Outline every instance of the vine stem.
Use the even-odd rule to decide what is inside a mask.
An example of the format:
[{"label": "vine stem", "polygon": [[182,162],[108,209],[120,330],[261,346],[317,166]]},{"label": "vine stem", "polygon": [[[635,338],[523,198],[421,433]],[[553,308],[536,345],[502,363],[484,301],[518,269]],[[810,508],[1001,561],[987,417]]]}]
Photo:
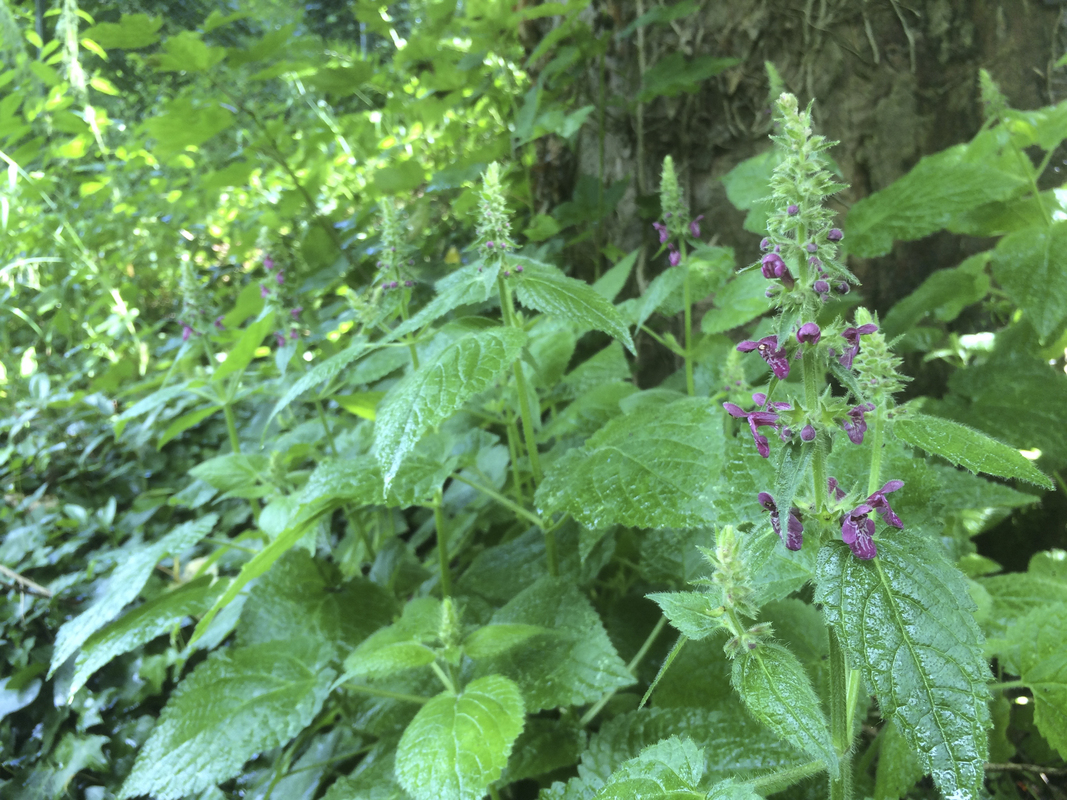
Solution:
[{"label": "vine stem", "polygon": [[523,517],[543,530],[547,527],[543,519],[522,506],[515,503],[502,494],[491,488],[471,480],[458,473],[453,473],[451,477],[465,484],[495,500],[519,516]]}]

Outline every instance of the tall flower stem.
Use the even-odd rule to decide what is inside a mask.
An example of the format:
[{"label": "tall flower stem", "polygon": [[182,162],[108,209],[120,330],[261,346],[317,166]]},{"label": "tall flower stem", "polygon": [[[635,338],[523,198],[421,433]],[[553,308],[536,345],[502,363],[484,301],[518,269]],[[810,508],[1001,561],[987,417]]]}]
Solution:
[{"label": "tall flower stem", "polygon": [[[802,362],[805,393],[805,405],[809,413],[815,410],[818,403],[818,389],[816,352],[814,347],[808,347],[804,353]],[[814,481],[814,492],[816,513],[822,512],[824,504],[827,484],[825,462],[825,452],[822,447],[816,446],[814,451],[812,460]]]},{"label": "tall flower stem", "polygon": [[878,402],[873,413],[874,418],[870,426],[871,462],[867,494],[872,494],[880,488],[880,467],[882,458],[883,442],[883,408],[882,403]]},{"label": "tall flower stem", "polygon": [[679,245],[681,256],[680,264],[683,271],[684,333],[684,361],[687,392],[689,396],[695,396],[695,386],[693,369],[692,348],[691,340],[692,336],[691,298],[690,275],[686,248],[684,240],[680,240]]},{"label": "tall flower stem", "polygon": [[849,686],[851,675],[854,671],[849,669],[844,652],[835,629],[831,626],[829,634],[830,714],[831,734],[833,745],[839,756],[840,773],[838,777],[830,779],[830,800],[851,800],[852,791],[851,734],[851,715],[849,705]]},{"label": "tall flower stem", "polygon": [[446,598],[451,595],[451,582],[448,551],[448,534],[443,506],[442,491],[438,488],[435,495],[433,508],[439,559],[440,575],[442,596]]}]

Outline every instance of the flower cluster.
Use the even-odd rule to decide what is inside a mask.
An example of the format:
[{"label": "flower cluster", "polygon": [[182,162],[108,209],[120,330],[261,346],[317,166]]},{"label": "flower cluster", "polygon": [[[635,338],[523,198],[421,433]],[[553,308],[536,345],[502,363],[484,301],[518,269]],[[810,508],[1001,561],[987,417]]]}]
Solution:
[{"label": "flower cluster", "polygon": [[700,215],[687,222],[689,211],[682,197],[682,191],[676,175],[671,157],[667,156],[664,160],[661,182],[661,208],[663,215],[663,221],[654,222],[653,227],[658,236],[659,244],[667,246],[669,266],[675,267],[681,263],[682,254],[676,242],[687,235],[698,240],[701,234],[700,221],[704,219],[704,215]]},{"label": "flower cluster", "polygon": [[[864,502],[845,513],[841,521],[841,535],[844,542],[858,559],[867,560],[873,559],[877,554],[877,548],[874,542],[875,522],[870,516],[872,512],[878,513],[886,524],[899,529],[903,529],[903,524],[891,507],[885,495],[898,490],[904,486],[904,482],[899,480],[891,480],[869,496]],[[830,494],[840,500],[845,496],[838,487],[836,479],[830,477],[828,484]]]},{"label": "flower cluster", "polygon": [[779,411],[792,408],[788,403],[774,402],[768,404],[766,395],[762,393],[756,393],[752,395],[754,401],[759,408],[766,406],[769,410],[755,410],[751,412],[745,412],[735,404],[728,402],[722,403],[725,410],[733,417],[747,419],[753,437],[760,455],[766,459],[769,455],[769,440],[757,430],[763,426],[770,426],[779,432],[780,437],[786,438],[778,423],[779,419]]},{"label": "flower cluster", "polygon": [[[182,328],[182,341],[186,342],[194,335],[198,336],[210,330],[207,320],[211,318],[212,313],[203,288],[194,275],[190,264],[187,260],[182,266],[180,282],[180,290],[183,302],[182,312],[178,321]],[[217,315],[211,324],[218,332],[224,329],[223,319],[222,315]]]},{"label": "flower cluster", "polygon": [[[275,303],[276,307],[284,308],[286,301],[284,294],[284,288],[286,283],[284,271],[281,266],[276,264],[272,256],[268,255],[263,258],[263,265],[267,275],[266,279],[260,283],[260,294],[264,300]],[[274,332],[277,347],[284,347],[288,340],[296,340],[299,336],[299,318],[303,310],[303,306],[295,306],[288,309],[289,319],[288,330],[284,327]]]},{"label": "flower cluster", "polygon": [[475,230],[483,258],[487,259],[495,254],[502,255],[514,250],[515,246],[510,237],[511,225],[501,178],[499,163],[493,162],[488,166],[484,175],[479,210],[479,220]]}]

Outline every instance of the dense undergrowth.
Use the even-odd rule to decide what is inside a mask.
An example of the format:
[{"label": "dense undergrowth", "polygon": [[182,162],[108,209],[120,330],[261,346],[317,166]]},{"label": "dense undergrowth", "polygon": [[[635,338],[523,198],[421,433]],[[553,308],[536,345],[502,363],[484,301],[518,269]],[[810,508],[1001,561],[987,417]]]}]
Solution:
[{"label": "dense undergrowth", "polygon": [[[64,0],[50,42],[3,4],[6,71],[0,74],[0,155],[9,167],[0,200],[4,392],[0,798],[491,798],[1014,797],[1060,779],[1067,750],[1067,553],[1017,542],[1030,567],[1006,573],[973,540],[1066,489],[1067,204],[1060,189],[1041,190],[1067,130],[1067,104],[1017,112],[982,74],[987,123],[972,141],[922,159],[903,179],[836,216],[824,202],[840,188],[831,149],[769,65],[775,143],[723,179],[763,254],[751,265],[712,240],[667,159],[648,231],[648,251],[626,253],[601,237],[624,189],[592,179],[554,210],[535,206],[532,174],[539,142],[566,145],[603,110],[583,103],[576,71],[605,41],[681,15],[660,6],[622,31],[597,34],[574,2],[516,11],[499,4],[355,5],[359,46],[294,21],[212,12],[190,29],[148,14],[89,14]],[[846,256],[873,257],[940,230],[984,238],[989,248],[938,271],[880,319],[865,308]],[[639,102],[692,90],[733,62],[711,56],[650,66]],[[649,337],[674,373],[654,387],[634,381],[638,337]],[[548,65],[528,76],[515,32],[526,22],[562,15],[526,61]],[[907,370],[935,361],[949,378],[934,397],[910,390]],[[593,283],[572,277],[591,240],[606,268]],[[639,294],[632,273],[645,257],[661,271]]]}]

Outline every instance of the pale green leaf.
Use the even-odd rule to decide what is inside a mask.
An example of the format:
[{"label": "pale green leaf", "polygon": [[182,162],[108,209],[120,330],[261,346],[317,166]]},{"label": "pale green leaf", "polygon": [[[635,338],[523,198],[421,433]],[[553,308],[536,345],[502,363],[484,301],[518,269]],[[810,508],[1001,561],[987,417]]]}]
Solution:
[{"label": "pale green leaf", "polygon": [[436,641],[441,621],[441,603],[435,597],[420,597],[405,604],[400,620],[388,626],[374,632],[349,654],[345,661],[345,672],[342,679],[383,677],[407,669],[430,664],[437,658],[435,652],[429,645]]},{"label": "pale green leaf", "polygon": [[858,561],[842,543],[828,543],[819,552],[816,601],[824,604],[824,612],[844,644],[850,663],[861,668],[865,683],[877,697],[884,717],[891,718],[943,795],[964,800],[980,797],[988,748],[988,665],[982,653],[982,636],[972,616],[965,580],[927,540],[896,531],[878,541],[878,557],[870,561]]},{"label": "pale green leaf", "polygon": [[697,788],[704,770],[704,751],[688,738],[673,736],[643,750],[640,755],[624,763],[613,773],[604,786],[596,795],[597,800],[702,800],[706,794]]},{"label": "pale green leaf", "polygon": [[1048,337],[1058,330],[1067,316],[1067,221],[1055,221],[1048,225],[1043,224],[1012,233],[1000,239],[992,255],[992,268],[994,277],[1011,300],[1021,308],[1032,323],[1039,336]]},{"label": "pale green leaf", "polygon": [[1052,481],[1040,471],[1016,449],[1004,444],[981,432],[960,423],[919,413],[913,413],[908,416],[895,420],[893,424],[893,432],[903,441],[944,458],[953,464],[961,465],[975,473],[981,472],[1007,478],[1016,478],[1051,489],[1055,487]]},{"label": "pale green leaf", "polygon": [[78,616],[62,625],[57,634],[48,677],[83,645],[90,636],[117,616],[122,609],[136,598],[159,561],[168,556],[182,553],[192,547],[211,531],[218,520],[217,514],[209,514],[197,520],[179,525],[157,542],[135,548],[119,564],[108,580],[106,587],[97,600]]},{"label": "pale green leaf", "polygon": [[471,397],[488,388],[515,359],[526,339],[522,331],[512,328],[492,328],[467,334],[453,342],[394,386],[378,408],[375,447],[376,456],[384,474],[384,488],[388,490],[404,458],[427,432],[445,420]]},{"label": "pale green leaf", "polygon": [[367,348],[366,342],[358,338],[354,343],[344,350],[331,356],[314,366],[288,387],[282,397],[277,401],[268,418],[268,423],[281,411],[300,395],[314,387],[332,380],[338,375],[353,361],[366,352]]},{"label": "pale green leaf", "polygon": [[1023,616],[1010,631],[1011,640],[1018,643],[1017,658],[1021,679],[1033,694],[1034,722],[1042,735],[1063,757],[1067,756],[1067,654],[1064,650],[1064,643],[1067,639],[1067,617],[1063,614],[1067,607],[1045,605]]},{"label": "pale green leaf", "polygon": [[690,640],[699,641],[723,629],[723,613],[721,596],[705,592],[665,592],[648,594],[647,597],[661,607],[663,613],[674,627]]},{"label": "pale green leaf", "polygon": [[635,249],[607,271],[592,285],[593,290],[609,301],[614,301],[625,285],[638,256],[639,250]]},{"label": "pale green leaf", "polygon": [[472,659],[488,658],[499,655],[525,642],[532,637],[538,635],[552,635],[553,631],[543,626],[511,623],[509,624],[491,624],[480,627],[468,634],[461,645],[465,653]]},{"label": "pale green leaf", "polygon": [[383,501],[383,487],[382,470],[373,456],[367,455],[349,459],[336,459],[320,464],[311,474],[300,495],[300,502],[307,507],[334,508],[349,504],[354,507],[376,505],[405,508],[414,505],[428,505],[432,500],[433,495],[455,468],[457,462],[454,457],[440,457],[436,454],[417,449],[405,459]]},{"label": "pale green leaf", "polygon": [[159,41],[158,32],[163,23],[163,17],[149,17],[145,14],[123,14],[117,23],[100,23],[90,27],[82,32],[83,36],[90,38],[102,47],[108,49],[137,49],[146,47]]},{"label": "pale green leaf", "polygon": [[481,800],[491,782],[498,778],[507,762],[513,743],[523,728],[524,712],[522,697],[517,686],[501,675],[490,675],[472,681],[457,695],[442,693],[422,707],[405,731],[398,745],[396,756],[396,774],[401,785],[417,800]]},{"label": "pale green leaf", "polygon": [[250,498],[263,497],[271,491],[269,486],[260,484],[260,479],[266,475],[269,468],[269,459],[265,456],[230,453],[205,460],[190,469],[189,474],[231,497]]},{"label": "pale green leaf", "polygon": [[453,310],[462,306],[482,303],[486,301],[495,288],[497,275],[500,270],[500,262],[494,259],[492,264],[478,260],[446,276],[435,284],[436,296],[416,314],[393,329],[388,339],[395,340],[403,336],[421,329]]},{"label": "pale green leaf", "polygon": [[292,642],[278,641],[241,648],[229,648],[215,652],[184,679],[170,697],[151,736],[141,748],[132,769],[121,788],[120,799],[149,794],[160,800],[174,800],[203,790],[239,774],[244,763],[255,754],[284,744],[310,724],[322,706],[335,673],[325,666],[329,651],[300,638]]},{"label": "pale green leaf", "polygon": [[724,332],[749,322],[767,312],[772,306],[771,300],[765,295],[769,284],[759,270],[750,270],[737,275],[720,291],[715,294],[714,307],[708,310],[701,322],[701,330],[707,334]]},{"label": "pale green leaf", "polygon": [[761,643],[753,650],[740,652],[734,660],[731,680],[734,687],[753,716],[795,747],[815,759],[821,759],[831,774],[838,773],[838,762],[827,720],[804,667],[791,651],[776,642]]},{"label": "pale green leaf", "polygon": [[194,427],[207,418],[222,410],[221,406],[213,405],[206,408],[201,408],[183,415],[171,423],[160,437],[157,446],[157,450],[161,450],[168,442],[190,428]]},{"label": "pale green leaf", "polygon": [[516,742],[500,783],[504,785],[528,778],[536,777],[577,763],[587,738],[586,732],[578,727],[576,719],[565,720],[540,717],[529,717],[523,730]]},{"label": "pale green leaf", "polygon": [[709,488],[720,467],[723,442],[722,418],[716,405],[706,398],[687,398],[664,406],[639,408],[631,414],[614,419],[587,440],[584,446],[570,451],[547,468],[544,480],[537,490],[536,503],[542,515],[564,510],[585,526],[595,528],[618,524],[640,527],[693,527],[710,521]]},{"label": "pale green leaf", "polygon": [[566,319],[582,327],[600,330],[617,339],[633,353],[635,349],[630,333],[622,316],[612,303],[604,298],[585,282],[567,277],[553,267],[526,258],[514,257],[515,261],[525,268],[521,274],[513,274],[516,295],[520,303],[529,308]]},{"label": "pale green leaf", "polygon": [[70,699],[81,688],[93,673],[116,656],[130,651],[173,629],[186,617],[201,615],[209,609],[227,586],[227,581],[212,582],[211,576],[205,576],[160,595],[129,612],[102,630],[96,632],[85,641],[76,660],[74,673],[68,693]]},{"label": "pale green leaf", "polygon": [[240,337],[227,354],[225,360],[216,368],[211,380],[216,383],[231,375],[238,374],[245,370],[255,357],[255,353],[265,337],[274,329],[274,312],[270,311],[261,318],[243,330]]}]

